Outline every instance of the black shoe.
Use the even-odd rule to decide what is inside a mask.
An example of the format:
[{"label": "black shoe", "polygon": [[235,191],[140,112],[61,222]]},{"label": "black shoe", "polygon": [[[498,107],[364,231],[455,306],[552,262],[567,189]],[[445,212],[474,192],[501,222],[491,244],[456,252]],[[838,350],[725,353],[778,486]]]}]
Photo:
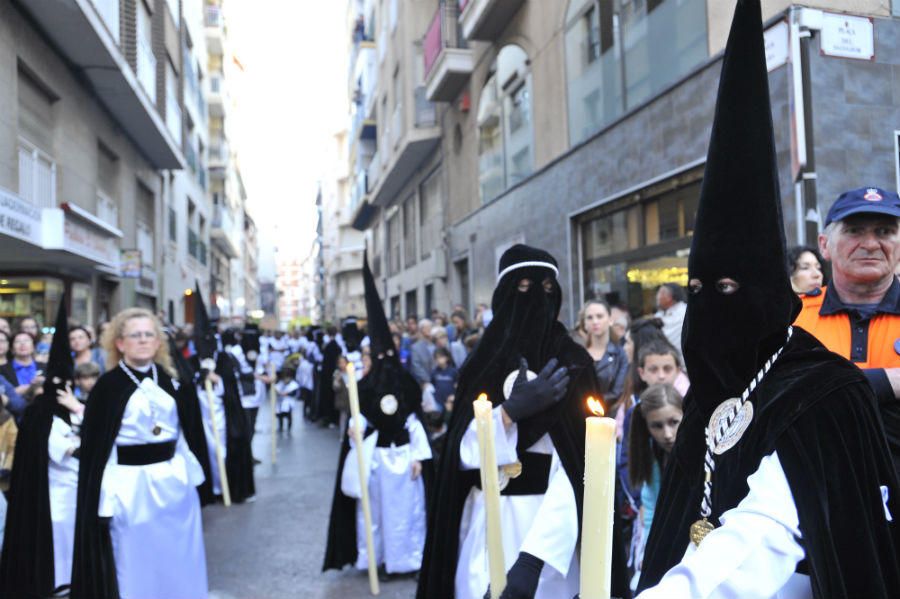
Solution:
[{"label": "black shoe", "polygon": [[378,567],[377,577],[379,581],[383,583],[389,582],[391,578],[391,575],[387,573],[384,564]]}]

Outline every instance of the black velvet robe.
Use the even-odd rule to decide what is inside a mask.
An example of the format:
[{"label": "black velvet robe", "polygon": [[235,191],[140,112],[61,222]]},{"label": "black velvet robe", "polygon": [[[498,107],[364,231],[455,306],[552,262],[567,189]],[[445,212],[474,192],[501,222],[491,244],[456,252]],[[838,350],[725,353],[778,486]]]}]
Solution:
[{"label": "black velvet robe", "polygon": [[[486,392],[495,406],[503,403],[502,377],[492,376],[487,380],[476,374],[469,383],[461,376],[445,448],[440,458],[432,493],[425,553],[416,597],[420,599],[453,599],[455,592],[455,578],[459,549],[459,531],[464,503],[479,477],[479,471],[460,471],[459,447],[464,434],[473,417],[472,403],[481,392]],[[585,419],[589,416],[586,405],[587,396],[600,397],[592,360],[584,348],[573,341],[560,322],[555,322],[544,345],[546,354],[538,365],[529,365],[538,371],[551,356],[558,358],[560,365],[568,367],[571,379],[566,397],[554,408],[520,424],[517,451],[521,454],[548,432],[574,490],[580,524],[583,504],[583,486]],[[621,530],[614,529],[613,574],[613,594],[618,597],[629,597],[625,550],[621,540]]]},{"label": "black velvet robe", "polygon": [[[118,366],[100,377],[90,395],[85,412],[82,427],[81,460],[79,475],[71,595],[71,599],[117,599],[119,595],[114,555],[109,530],[109,519],[98,516],[101,483],[107,462],[116,440],[127,403],[136,390],[135,385]],[[197,437],[197,423],[201,418],[198,405],[185,400],[185,396],[177,393],[168,374],[157,364],[159,387],[175,398],[181,427],[190,448],[200,460],[205,452],[205,439]],[[133,371],[140,381],[151,374]],[[199,454],[195,448],[203,448]]]},{"label": "black velvet robe", "polygon": [[[737,445],[715,460],[712,522],[717,525],[721,514],[737,505],[748,493],[747,478],[757,470],[762,458],[777,451],[797,508],[806,556],[798,571],[809,573],[815,598],[900,598],[900,527],[886,522],[880,487],[887,486],[891,495],[887,506],[896,519],[900,514],[900,491],[871,388],[857,367],[827,350],[802,329],[795,329],[791,341],[750,399],[755,409],[753,421]],[[698,519],[704,478],[705,429],[710,414],[703,413],[689,393],[685,401],[685,412],[674,451],[665,472],[645,556],[639,590],[654,586],[668,570],[680,562],[689,542],[689,527]]]},{"label": "black velvet robe", "polygon": [[322,419],[328,422],[334,422],[336,417],[334,405],[334,391],[332,385],[333,374],[337,364],[337,360],[341,353],[340,345],[332,338],[325,346],[322,352],[323,356],[317,390],[316,401],[316,409],[313,419],[317,420]]}]

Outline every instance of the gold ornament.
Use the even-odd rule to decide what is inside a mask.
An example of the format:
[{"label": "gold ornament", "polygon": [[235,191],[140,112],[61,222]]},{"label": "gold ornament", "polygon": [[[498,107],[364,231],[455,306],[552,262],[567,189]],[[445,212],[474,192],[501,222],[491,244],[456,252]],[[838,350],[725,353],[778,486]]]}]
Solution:
[{"label": "gold ornament", "polygon": [[690,539],[694,544],[695,546],[699,546],[706,536],[715,529],[714,525],[709,522],[706,518],[702,518],[691,525],[690,532]]}]

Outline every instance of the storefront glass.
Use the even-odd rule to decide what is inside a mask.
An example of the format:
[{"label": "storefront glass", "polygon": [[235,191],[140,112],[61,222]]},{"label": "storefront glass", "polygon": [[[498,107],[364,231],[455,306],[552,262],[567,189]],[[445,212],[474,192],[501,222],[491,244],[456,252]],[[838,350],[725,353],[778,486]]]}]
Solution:
[{"label": "storefront glass", "polygon": [[700,191],[700,172],[692,172],[607,204],[584,215],[579,219],[583,266],[583,299],[600,298],[612,303],[627,306],[634,317],[655,311],[655,296],[657,288],[664,283],[673,282],[685,286],[687,282],[687,261]]},{"label": "storefront glass", "polygon": [[0,279],[0,316],[8,320],[14,325],[16,320],[29,316],[35,317],[40,327],[52,326],[64,289],[64,283],[58,279],[46,277],[11,277]]}]

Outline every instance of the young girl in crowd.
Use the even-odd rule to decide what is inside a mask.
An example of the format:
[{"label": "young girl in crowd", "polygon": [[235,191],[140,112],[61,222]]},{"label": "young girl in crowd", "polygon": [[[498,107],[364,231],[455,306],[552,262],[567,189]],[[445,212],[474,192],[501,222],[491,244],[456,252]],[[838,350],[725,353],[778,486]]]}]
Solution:
[{"label": "young girl in crowd", "polygon": [[276,383],[277,405],[276,413],[278,421],[278,432],[282,431],[286,421],[286,430],[290,431],[292,427],[292,419],[293,403],[299,396],[299,386],[295,378],[296,371],[292,366],[284,365],[278,372],[278,379]]},{"label": "young girl in crowd", "polygon": [[641,395],[630,422],[628,471],[631,486],[636,489],[640,488],[641,507],[632,539],[632,556],[635,572],[632,587],[636,587],[640,574],[646,540],[649,536],[661,483],[661,475],[675,442],[678,429],[683,417],[682,398],[671,383],[650,385]]}]

